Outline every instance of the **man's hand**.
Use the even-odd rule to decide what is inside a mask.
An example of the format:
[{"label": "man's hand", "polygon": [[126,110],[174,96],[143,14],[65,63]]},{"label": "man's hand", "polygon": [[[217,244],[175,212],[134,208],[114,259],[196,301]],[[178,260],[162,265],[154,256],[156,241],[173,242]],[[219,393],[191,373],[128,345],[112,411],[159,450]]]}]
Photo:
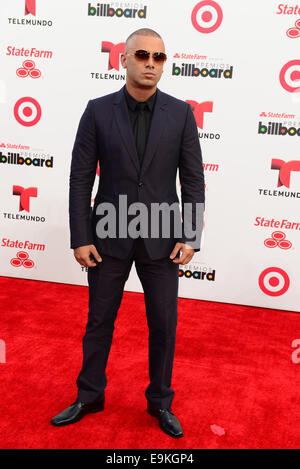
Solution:
[{"label": "man's hand", "polygon": [[93,254],[94,258],[99,262],[103,260],[97,251],[96,247],[92,244],[91,245],[87,245],[78,247],[74,249],[74,255],[77,261],[81,265],[87,267],[92,267],[97,266],[96,262],[90,259],[90,254]]},{"label": "man's hand", "polygon": [[[182,243],[177,242],[174,248],[169,257],[171,258],[174,263],[181,264],[185,264],[189,263],[192,258],[194,254],[194,249],[190,246],[188,244]],[[182,252],[181,256],[178,258],[174,259],[174,258],[180,249]]]}]

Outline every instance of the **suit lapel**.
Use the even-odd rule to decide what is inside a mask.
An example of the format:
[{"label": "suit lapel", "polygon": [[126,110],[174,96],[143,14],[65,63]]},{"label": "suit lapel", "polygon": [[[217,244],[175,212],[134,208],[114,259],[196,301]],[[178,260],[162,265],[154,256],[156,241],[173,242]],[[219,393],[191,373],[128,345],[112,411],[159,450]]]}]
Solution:
[{"label": "suit lapel", "polygon": [[123,89],[125,85],[116,93],[114,101],[114,112],[117,124],[124,144],[134,165],[141,177],[142,177],[150,163],[155,153],[158,144],[166,123],[167,111],[166,103],[167,99],[166,95],[157,88],[157,95],[148,136],[147,143],[141,168],[137,152],[128,112],[127,105]]}]

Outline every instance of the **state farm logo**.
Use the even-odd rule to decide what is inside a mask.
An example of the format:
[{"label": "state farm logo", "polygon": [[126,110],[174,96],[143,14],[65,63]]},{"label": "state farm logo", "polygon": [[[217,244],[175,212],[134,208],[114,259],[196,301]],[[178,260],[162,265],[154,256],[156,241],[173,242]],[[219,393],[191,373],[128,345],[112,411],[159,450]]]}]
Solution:
[{"label": "state farm logo", "polygon": [[[186,100],[186,102],[190,104],[195,118],[196,123],[198,128],[203,129],[204,127],[204,117],[205,113],[212,113],[213,111],[213,102],[211,101],[206,101],[199,103],[197,101],[193,100]],[[216,140],[220,139],[220,135],[219,133],[209,132],[205,131],[207,132],[198,132],[198,134],[199,138],[206,139],[216,139]]]},{"label": "state farm logo", "polygon": [[300,15],[300,7],[298,6],[290,6],[286,4],[279,4],[277,8],[278,8],[276,14],[281,15],[281,14],[286,15],[292,15],[292,14],[296,15],[296,14]]},{"label": "state farm logo", "polygon": [[40,119],[42,114],[41,107],[37,100],[31,97],[23,97],[17,101],[14,107],[14,115],[18,123],[24,126],[28,127],[36,125]]},{"label": "state farm logo", "polygon": [[273,218],[269,219],[264,217],[256,217],[255,221],[254,226],[264,227],[271,228],[279,228],[287,230],[294,230],[299,231],[300,229],[300,222],[296,222],[286,219],[277,220]]},{"label": "state farm logo", "polygon": [[273,170],[277,170],[279,171],[278,176],[277,187],[285,186],[285,187],[289,188],[290,184],[291,172],[299,172],[300,170],[300,161],[294,160],[286,162],[280,159],[272,159],[271,165],[271,169]]},{"label": "state farm logo", "polygon": [[300,36],[300,19],[298,19],[295,23],[294,27],[289,28],[286,32],[286,35],[290,38],[299,38]]},{"label": "state farm logo", "polygon": [[36,0],[25,0],[25,16],[29,14],[32,14],[34,17],[36,14]]},{"label": "state farm logo", "polygon": [[28,212],[30,212],[30,198],[33,197],[37,198],[37,187],[30,187],[25,189],[24,187],[16,185],[14,185],[13,188],[13,195],[19,196],[20,197],[19,202],[19,211],[23,211],[24,210]]},{"label": "state farm logo", "polygon": [[35,264],[34,265],[34,261],[29,258],[29,254],[27,252],[23,251],[19,251],[18,253],[17,251],[16,257],[11,259],[10,262],[10,264],[14,267],[18,267],[33,268]]},{"label": "state farm logo", "polygon": [[[290,6],[282,3],[278,5],[276,13],[278,15],[300,15],[300,9],[298,5],[294,6]],[[300,19],[297,19],[294,26],[289,28],[286,32],[286,35],[290,38],[296,38],[300,36]]]},{"label": "state farm logo", "polygon": [[279,79],[282,86],[285,90],[292,93],[296,92],[300,92],[300,59],[295,59],[297,60],[292,60],[285,64],[282,68],[279,75]]},{"label": "state farm logo", "polygon": [[292,247],[292,243],[288,240],[286,239],[286,235],[284,232],[280,231],[274,231],[271,236],[271,238],[268,238],[264,240],[264,245],[268,248],[274,248],[278,247],[283,250],[287,250],[291,248]]},{"label": "state farm logo", "polygon": [[223,18],[223,12],[219,4],[212,0],[204,0],[196,4],[192,11],[191,18],[192,24],[196,30],[202,33],[206,34],[211,33],[218,29],[222,22]]},{"label": "state farm logo", "polygon": [[7,46],[7,50],[6,54],[7,56],[11,56],[32,57],[37,58],[52,59],[53,55],[53,51],[44,50],[40,50],[33,47],[31,49],[27,49],[23,47],[22,48],[18,48],[14,46]]},{"label": "state farm logo", "polygon": [[267,112],[263,111],[258,115],[261,117],[275,118],[286,119],[295,119],[296,117],[296,115],[294,114],[289,114],[284,112],[278,113],[271,112],[265,113]]},{"label": "state farm logo", "polygon": [[283,295],[288,289],[290,284],[290,280],[288,275],[283,269],[276,267],[270,267],[263,270],[260,275],[258,281],[259,286],[263,293],[269,296],[273,296],[274,297]]},{"label": "state farm logo", "polygon": [[40,77],[41,76],[41,72],[39,69],[35,68],[35,62],[31,60],[25,60],[22,65],[24,65],[22,67],[17,69],[16,72],[17,76],[21,78],[32,77],[30,78],[36,79]]},{"label": "state farm logo", "polygon": [[[30,146],[28,145],[19,144],[7,142],[8,143],[1,142],[0,145],[0,149],[3,148],[13,149],[22,150],[30,150]],[[0,162],[1,160],[1,155],[0,157]]]},{"label": "state farm logo", "polygon": [[203,163],[203,169],[204,171],[213,172],[218,172],[219,170],[219,164],[215,163]]},{"label": "state farm logo", "polygon": [[38,243],[36,242],[32,242],[27,239],[24,241],[20,241],[20,239],[19,238],[15,240],[10,238],[2,238],[1,241],[1,247],[3,248],[7,248],[12,249],[10,248],[25,250],[25,249],[29,250],[33,250],[41,252],[45,251],[46,247],[45,244]]},{"label": "state farm logo", "polygon": [[192,53],[181,52],[181,54],[180,55],[177,51],[175,54],[174,52],[173,58],[189,59],[196,60],[206,60],[209,58],[205,55],[204,55],[196,53],[190,54]]},{"label": "state farm logo", "polygon": [[120,56],[125,50],[125,43],[123,42],[116,44],[113,43],[109,41],[102,41],[102,43],[101,52],[108,53],[108,70],[113,69],[117,69],[115,70],[119,71],[120,63]]}]

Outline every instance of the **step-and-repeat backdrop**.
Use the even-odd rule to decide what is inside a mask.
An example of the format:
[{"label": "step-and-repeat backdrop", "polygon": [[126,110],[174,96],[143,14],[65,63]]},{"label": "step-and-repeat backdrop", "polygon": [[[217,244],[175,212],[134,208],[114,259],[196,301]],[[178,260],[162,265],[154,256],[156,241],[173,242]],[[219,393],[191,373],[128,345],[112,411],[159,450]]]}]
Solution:
[{"label": "step-and-repeat backdrop", "polygon": [[[78,122],[89,100],[118,90],[125,84],[126,74],[120,63],[120,56],[127,36],[136,29],[149,26],[164,38],[168,57],[159,89],[190,103],[196,119],[203,156],[206,186],[206,209],[201,251],[195,254],[190,264],[180,266],[180,296],[191,298],[300,311],[300,215],[299,211],[300,193],[300,8],[295,2],[283,3],[274,0],[243,2],[235,0],[171,1],[146,0],[141,2],[106,2],[91,0],[3,0],[1,4],[0,159],[1,184],[0,188],[1,222],[0,274],[6,276],[87,285],[87,271],[75,261],[70,245],[68,214],[68,193],[71,153]],[[142,288],[133,265],[125,290],[142,292]],[[101,173],[98,168],[91,200],[92,205]],[[180,183],[177,175],[178,194],[180,197]]]}]

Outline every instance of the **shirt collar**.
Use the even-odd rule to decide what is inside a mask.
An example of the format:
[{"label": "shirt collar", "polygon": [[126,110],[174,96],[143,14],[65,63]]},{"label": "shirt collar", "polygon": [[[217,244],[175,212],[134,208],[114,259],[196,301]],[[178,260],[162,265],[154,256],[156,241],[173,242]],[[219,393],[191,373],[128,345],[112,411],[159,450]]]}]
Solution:
[{"label": "shirt collar", "polygon": [[[124,92],[129,108],[133,111],[135,111],[138,101],[130,95],[125,84],[124,88]],[[155,100],[157,94],[157,90],[148,98],[149,99],[145,102],[149,110],[152,111],[154,106]]]}]

